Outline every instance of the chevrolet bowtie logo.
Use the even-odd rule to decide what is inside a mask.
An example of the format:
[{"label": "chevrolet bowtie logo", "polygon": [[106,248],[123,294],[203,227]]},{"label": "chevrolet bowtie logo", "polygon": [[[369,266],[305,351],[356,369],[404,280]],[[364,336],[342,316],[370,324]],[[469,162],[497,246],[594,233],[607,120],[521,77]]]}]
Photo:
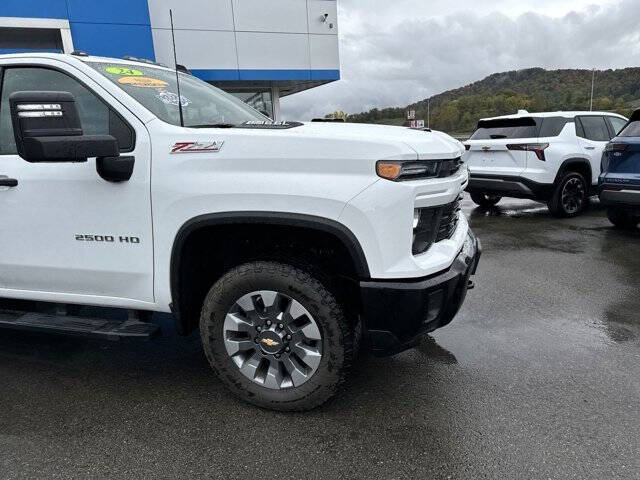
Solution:
[{"label": "chevrolet bowtie logo", "polygon": [[275,341],[269,338],[264,338],[260,341],[269,347],[274,347],[278,345],[278,342]]}]

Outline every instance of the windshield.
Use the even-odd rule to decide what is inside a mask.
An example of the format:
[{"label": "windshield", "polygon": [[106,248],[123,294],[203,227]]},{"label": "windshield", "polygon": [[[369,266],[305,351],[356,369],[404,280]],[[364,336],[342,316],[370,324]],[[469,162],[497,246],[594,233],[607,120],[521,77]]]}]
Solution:
[{"label": "windshield", "polygon": [[[96,62],[85,62],[114,83],[162,120],[173,125],[180,125],[176,76],[175,71],[146,65]],[[263,115],[233,96],[190,75],[180,73],[180,94],[185,127],[235,126],[250,122],[272,122],[269,118]]]},{"label": "windshield", "polygon": [[478,127],[476,131],[470,138],[470,140],[508,139],[529,138],[537,137],[537,124],[535,119],[530,117],[521,117],[519,118],[514,118],[487,120],[482,120],[478,123]]}]

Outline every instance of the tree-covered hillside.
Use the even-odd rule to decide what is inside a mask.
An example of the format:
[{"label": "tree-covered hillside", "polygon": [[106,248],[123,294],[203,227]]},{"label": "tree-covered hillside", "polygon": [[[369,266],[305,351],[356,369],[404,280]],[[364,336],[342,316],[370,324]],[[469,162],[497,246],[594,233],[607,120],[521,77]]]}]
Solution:
[{"label": "tree-covered hillside", "polygon": [[[479,118],[515,113],[519,109],[525,109],[531,112],[563,110],[588,110],[590,105],[592,70],[560,70],[548,71],[541,68],[498,73],[464,87],[442,93],[431,98],[431,127],[451,133],[468,133],[473,131]],[[614,111],[628,116],[634,108],[640,107],[640,68],[629,68],[618,70],[595,71],[594,110]],[[348,122],[381,123],[400,125],[404,123],[407,110],[416,110],[416,118],[427,120],[427,99],[405,107],[376,109],[363,113],[348,115]]]}]

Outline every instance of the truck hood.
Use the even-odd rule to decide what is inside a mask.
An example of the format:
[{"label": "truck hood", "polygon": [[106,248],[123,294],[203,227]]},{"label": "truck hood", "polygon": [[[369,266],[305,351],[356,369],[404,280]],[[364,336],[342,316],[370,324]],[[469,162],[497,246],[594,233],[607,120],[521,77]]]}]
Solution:
[{"label": "truck hood", "polygon": [[349,123],[333,123],[313,122],[288,130],[293,135],[301,135],[307,137],[329,139],[351,140],[360,142],[367,141],[375,142],[401,143],[411,148],[417,155],[417,159],[444,159],[461,157],[465,150],[463,144],[443,132],[415,130],[404,127]]}]

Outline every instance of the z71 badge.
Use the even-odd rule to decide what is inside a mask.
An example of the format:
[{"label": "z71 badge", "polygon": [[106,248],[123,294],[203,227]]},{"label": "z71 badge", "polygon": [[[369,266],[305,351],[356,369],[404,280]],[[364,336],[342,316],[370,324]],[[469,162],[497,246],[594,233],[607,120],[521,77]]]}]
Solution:
[{"label": "z71 badge", "polygon": [[171,154],[182,153],[194,153],[219,152],[224,144],[224,141],[215,141],[211,142],[176,142],[173,146],[170,151]]}]

